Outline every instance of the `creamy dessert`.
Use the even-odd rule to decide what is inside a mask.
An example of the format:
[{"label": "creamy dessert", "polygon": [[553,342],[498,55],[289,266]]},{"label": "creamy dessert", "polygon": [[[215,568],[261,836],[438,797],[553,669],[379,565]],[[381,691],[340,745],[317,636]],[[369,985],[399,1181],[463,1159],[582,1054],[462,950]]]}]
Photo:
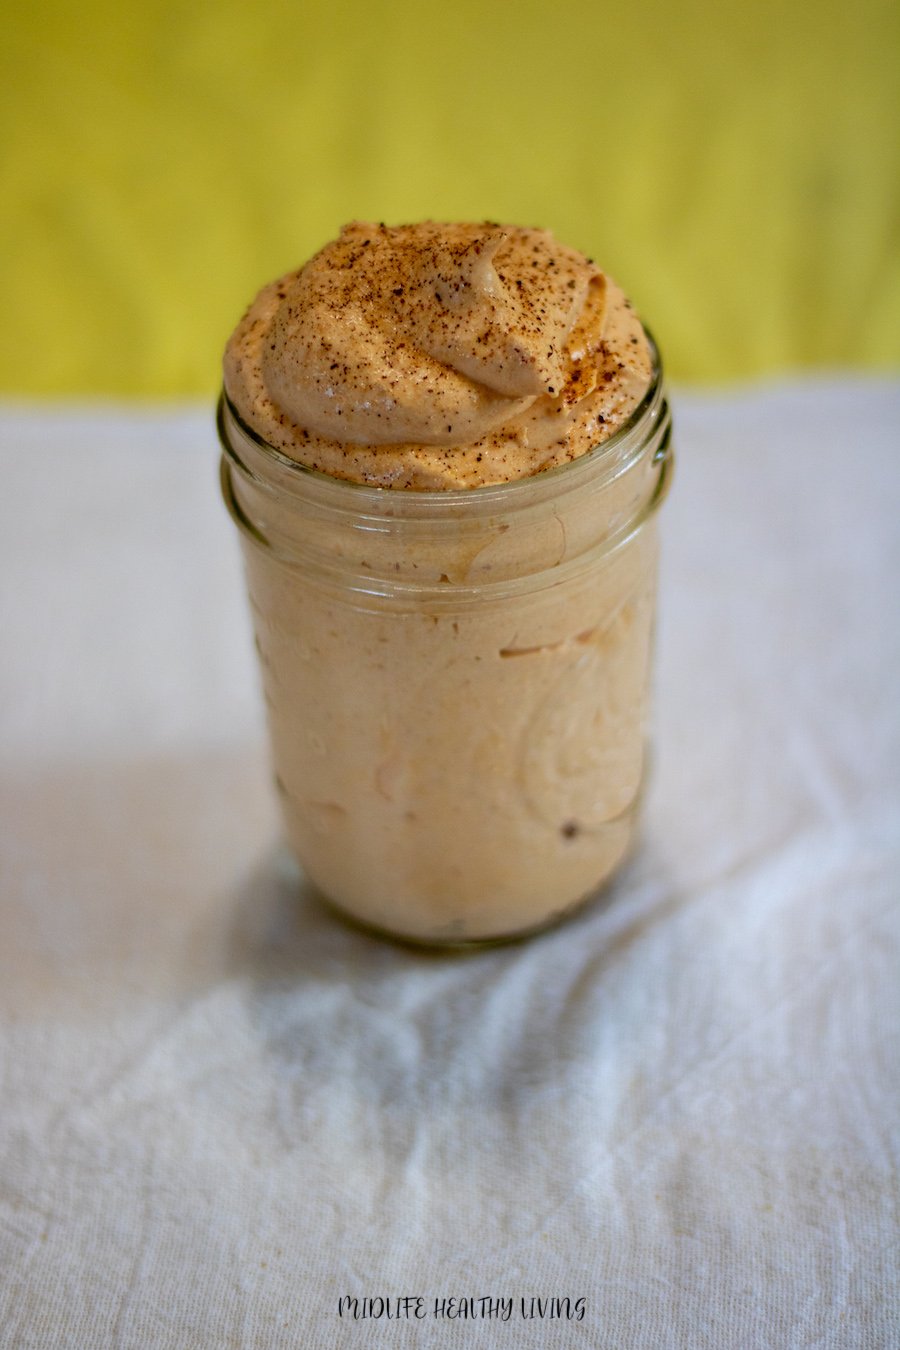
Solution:
[{"label": "creamy dessert", "polygon": [[351,225],[302,268],[261,290],[227,344],[220,422],[225,495],[242,534],[278,784],[289,838],[308,876],[341,908],[374,927],[424,942],[465,943],[511,936],[545,925],[593,892],[620,863],[634,836],[644,768],[656,559],[655,512],[667,480],[668,419],[655,351],[620,288],[588,260],[538,229],[425,222],[414,226]]},{"label": "creamy dessert", "polygon": [[392,488],[451,489],[506,482],[570,461],[616,432],[650,385],[650,355],[644,330],[620,288],[582,255],[557,243],[549,232],[534,229],[429,222],[415,226],[351,225],[302,268],[262,289],[228,343],[224,366],[226,392],[247,423],[270,444],[308,466],[340,478]]}]

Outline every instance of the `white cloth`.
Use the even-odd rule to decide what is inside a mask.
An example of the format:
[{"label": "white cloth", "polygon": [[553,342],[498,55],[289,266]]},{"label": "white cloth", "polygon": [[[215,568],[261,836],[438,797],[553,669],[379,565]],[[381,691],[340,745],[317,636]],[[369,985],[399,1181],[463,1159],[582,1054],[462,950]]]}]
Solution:
[{"label": "white cloth", "polygon": [[[195,1347],[689,1347],[886,1347],[900,1345],[898,1110],[900,1106],[900,698],[900,384],[809,379],[757,390],[675,397],[677,469],[664,512],[655,768],[641,852],[604,901],[540,940],[463,957],[421,955],[352,931],[304,896],[280,852],[236,537],[218,497],[212,409],[13,408],[0,410],[2,546],[2,914],[0,920],[0,1342],[4,1350],[191,1350]],[[421,1296],[425,1315],[356,1323],[338,1316],[340,1297]],[[436,1299],[512,1299],[509,1321],[436,1317]],[[533,1296],[586,1301],[583,1319],[522,1317]]]}]

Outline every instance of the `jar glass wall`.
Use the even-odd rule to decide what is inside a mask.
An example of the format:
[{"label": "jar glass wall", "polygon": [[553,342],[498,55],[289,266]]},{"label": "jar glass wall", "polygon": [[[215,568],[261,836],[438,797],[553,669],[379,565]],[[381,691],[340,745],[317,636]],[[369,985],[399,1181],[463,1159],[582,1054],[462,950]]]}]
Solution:
[{"label": "jar glass wall", "polygon": [[242,538],[276,777],[288,839],[306,874],[337,907],[373,929],[431,945],[459,945],[510,938],[544,927],[592,895],[619,866],[634,840],[645,773],[657,557],[656,513],[671,477],[670,419],[657,362],[651,387],[627,424],[593,451],[560,468],[497,486],[447,492],[419,492],[367,487],[309,471],[264,443],[246,426],[223,394],[219,409],[223,493]]}]

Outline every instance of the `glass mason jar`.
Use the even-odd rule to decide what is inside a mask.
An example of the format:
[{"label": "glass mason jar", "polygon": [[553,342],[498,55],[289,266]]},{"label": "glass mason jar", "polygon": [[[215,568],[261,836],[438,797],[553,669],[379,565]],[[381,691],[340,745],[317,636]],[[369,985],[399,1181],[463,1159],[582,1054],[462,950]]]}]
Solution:
[{"label": "glass mason jar", "polygon": [[340,911],[385,934],[429,945],[463,946],[521,936],[549,925],[591,896],[622,862],[635,836],[645,772],[657,556],[656,513],[671,479],[670,418],[656,349],[651,387],[626,424],[594,450],[563,466],[502,485],[450,491],[391,490],[339,480],[295,463],[248,429],[224,393],[219,404],[223,494],[241,534],[276,776],[289,843],[308,877]]}]

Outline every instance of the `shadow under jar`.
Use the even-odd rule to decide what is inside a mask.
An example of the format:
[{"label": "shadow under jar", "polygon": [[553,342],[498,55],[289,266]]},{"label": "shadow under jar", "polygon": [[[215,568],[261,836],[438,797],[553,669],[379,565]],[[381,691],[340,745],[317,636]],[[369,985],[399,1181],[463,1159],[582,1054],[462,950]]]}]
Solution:
[{"label": "shadow under jar", "polygon": [[339,910],[383,934],[434,946],[464,946],[519,937],[553,923],[595,893],[623,861],[635,837],[646,765],[657,562],[656,514],[671,477],[670,419],[657,351],[650,388],[625,425],[595,449],[561,467],[494,487],[428,492],[367,487],[312,471],[272,448],[246,427],[224,393],[219,406],[223,494],[241,535],[278,789],[289,843],[309,878]]}]

